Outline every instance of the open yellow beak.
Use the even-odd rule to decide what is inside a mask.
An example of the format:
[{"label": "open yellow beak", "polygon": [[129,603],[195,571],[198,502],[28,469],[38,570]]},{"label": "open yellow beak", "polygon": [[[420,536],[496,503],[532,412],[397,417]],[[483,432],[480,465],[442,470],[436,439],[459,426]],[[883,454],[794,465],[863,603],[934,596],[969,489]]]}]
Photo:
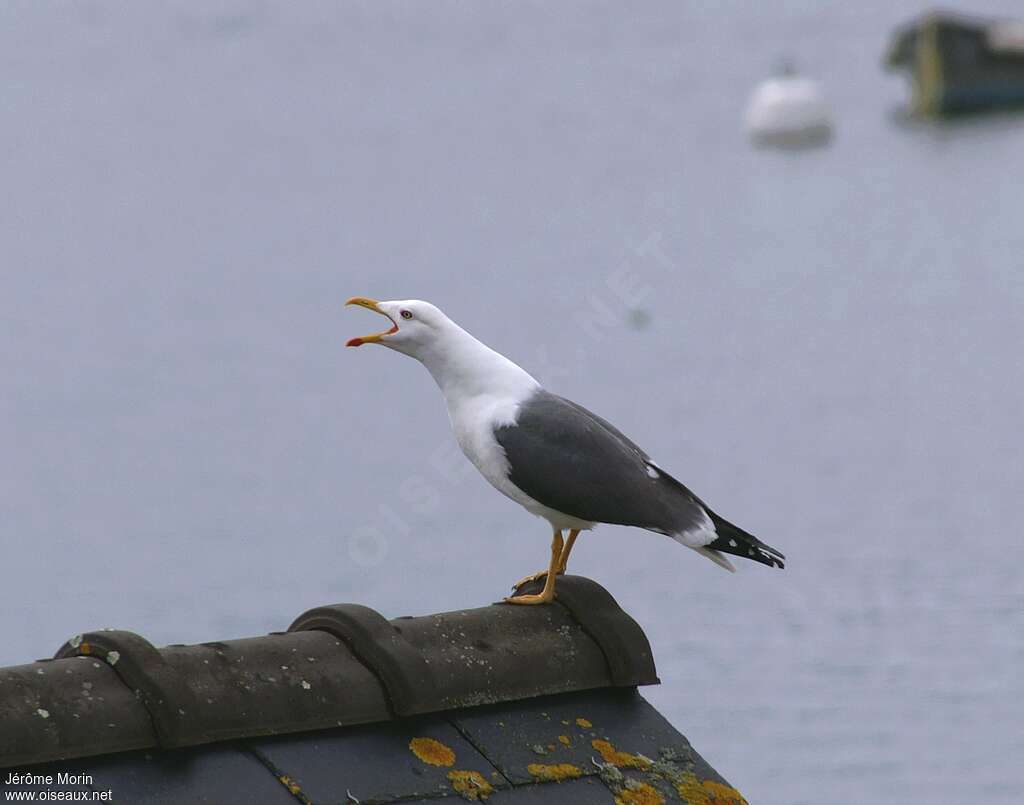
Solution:
[{"label": "open yellow beak", "polygon": [[346,301],[345,305],[354,305],[364,307],[387,317],[391,321],[392,326],[389,330],[360,337],[353,338],[346,342],[346,347],[357,347],[367,343],[379,342],[382,337],[398,332],[399,328],[396,322],[391,318],[389,314],[379,307],[379,303],[375,300],[364,297],[351,297]]}]

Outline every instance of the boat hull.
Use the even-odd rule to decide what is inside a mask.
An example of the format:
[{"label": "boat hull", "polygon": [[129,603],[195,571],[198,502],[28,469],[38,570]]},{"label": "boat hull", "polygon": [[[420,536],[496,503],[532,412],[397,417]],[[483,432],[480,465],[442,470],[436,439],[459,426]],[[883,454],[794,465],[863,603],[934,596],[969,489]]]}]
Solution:
[{"label": "boat hull", "polygon": [[948,14],[934,13],[896,32],[885,61],[890,68],[908,70],[912,80],[911,110],[920,117],[952,116],[993,110],[1024,107],[1024,26],[1019,23],[977,20]]}]

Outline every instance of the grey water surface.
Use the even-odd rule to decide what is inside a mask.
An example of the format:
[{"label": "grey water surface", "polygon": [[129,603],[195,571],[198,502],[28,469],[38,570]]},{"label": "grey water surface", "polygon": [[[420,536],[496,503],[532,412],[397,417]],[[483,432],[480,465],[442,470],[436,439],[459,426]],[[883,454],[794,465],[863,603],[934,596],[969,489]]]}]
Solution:
[{"label": "grey water surface", "polygon": [[[550,387],[612,420],[721,513],[788,554],[785,572],[745,562],[735,576],[656,534],[607,526],[581,538],[570,569],[603,583],[650,635],[663,685],[644,692],[752,803],[1019,803],[1024,791],[1024,574],[1021,570],[1024,377],[1024,119],[1004,116],[933,127],[901,119],[906,83],[879,68],[889,31],[925,7],[911,2],[692,3],[0,3],[0,665],[48,657],[71,634],[107,625],[139,631],[157,644],[236,638],[283,628],[308,606],[356,600],[393,617],[487,604],[546,561],[548,527],[493,491],[456,453],[440,394],[418,364],[377,347],[344,350],[345,339],[379,328],[376,316],[341,305],[348,295],[429,299]],[[747,96],[783,55],[823,81],[836,112],[836,137],[828,147],[794,153],[751,149],[740,127]],[[1014,13],[1018,4],[994,1],[973,11]]]}]

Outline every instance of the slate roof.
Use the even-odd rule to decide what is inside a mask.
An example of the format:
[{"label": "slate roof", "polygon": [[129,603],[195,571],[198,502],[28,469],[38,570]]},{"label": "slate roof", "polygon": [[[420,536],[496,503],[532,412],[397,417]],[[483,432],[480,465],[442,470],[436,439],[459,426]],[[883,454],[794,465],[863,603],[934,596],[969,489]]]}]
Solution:
[{"label": "slate roof", "polygon": [[[300,616],[285,632],[254,638],[157,649],[138,634],[115,631],[90,632],[69,640],[51,660],[0,669],[0,800],[10,791],[111,792],[109,801],[137,803],[393,803],[471,800],[513,805],[576,803],[734,805],[745,801],[635,689],[658,681],[648,641],[639,627],[599,584],[571,575],[560,581],[556,606],[520,607],[504,605],[388,621],[371,609],[351,604],[317,608]],[[54,782],[8,781],[10,773],[53,776]]]}]

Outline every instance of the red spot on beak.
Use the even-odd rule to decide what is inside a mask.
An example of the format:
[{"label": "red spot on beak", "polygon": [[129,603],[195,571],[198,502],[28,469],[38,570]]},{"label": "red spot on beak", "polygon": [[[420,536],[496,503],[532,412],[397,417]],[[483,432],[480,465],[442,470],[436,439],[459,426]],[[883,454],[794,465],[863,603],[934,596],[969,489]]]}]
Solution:
[{"label": "red spot on beak", "polygon": [[364,343],[362,339],[357,337],[351,339],[346,343],[346,347],[359,347]]}]

